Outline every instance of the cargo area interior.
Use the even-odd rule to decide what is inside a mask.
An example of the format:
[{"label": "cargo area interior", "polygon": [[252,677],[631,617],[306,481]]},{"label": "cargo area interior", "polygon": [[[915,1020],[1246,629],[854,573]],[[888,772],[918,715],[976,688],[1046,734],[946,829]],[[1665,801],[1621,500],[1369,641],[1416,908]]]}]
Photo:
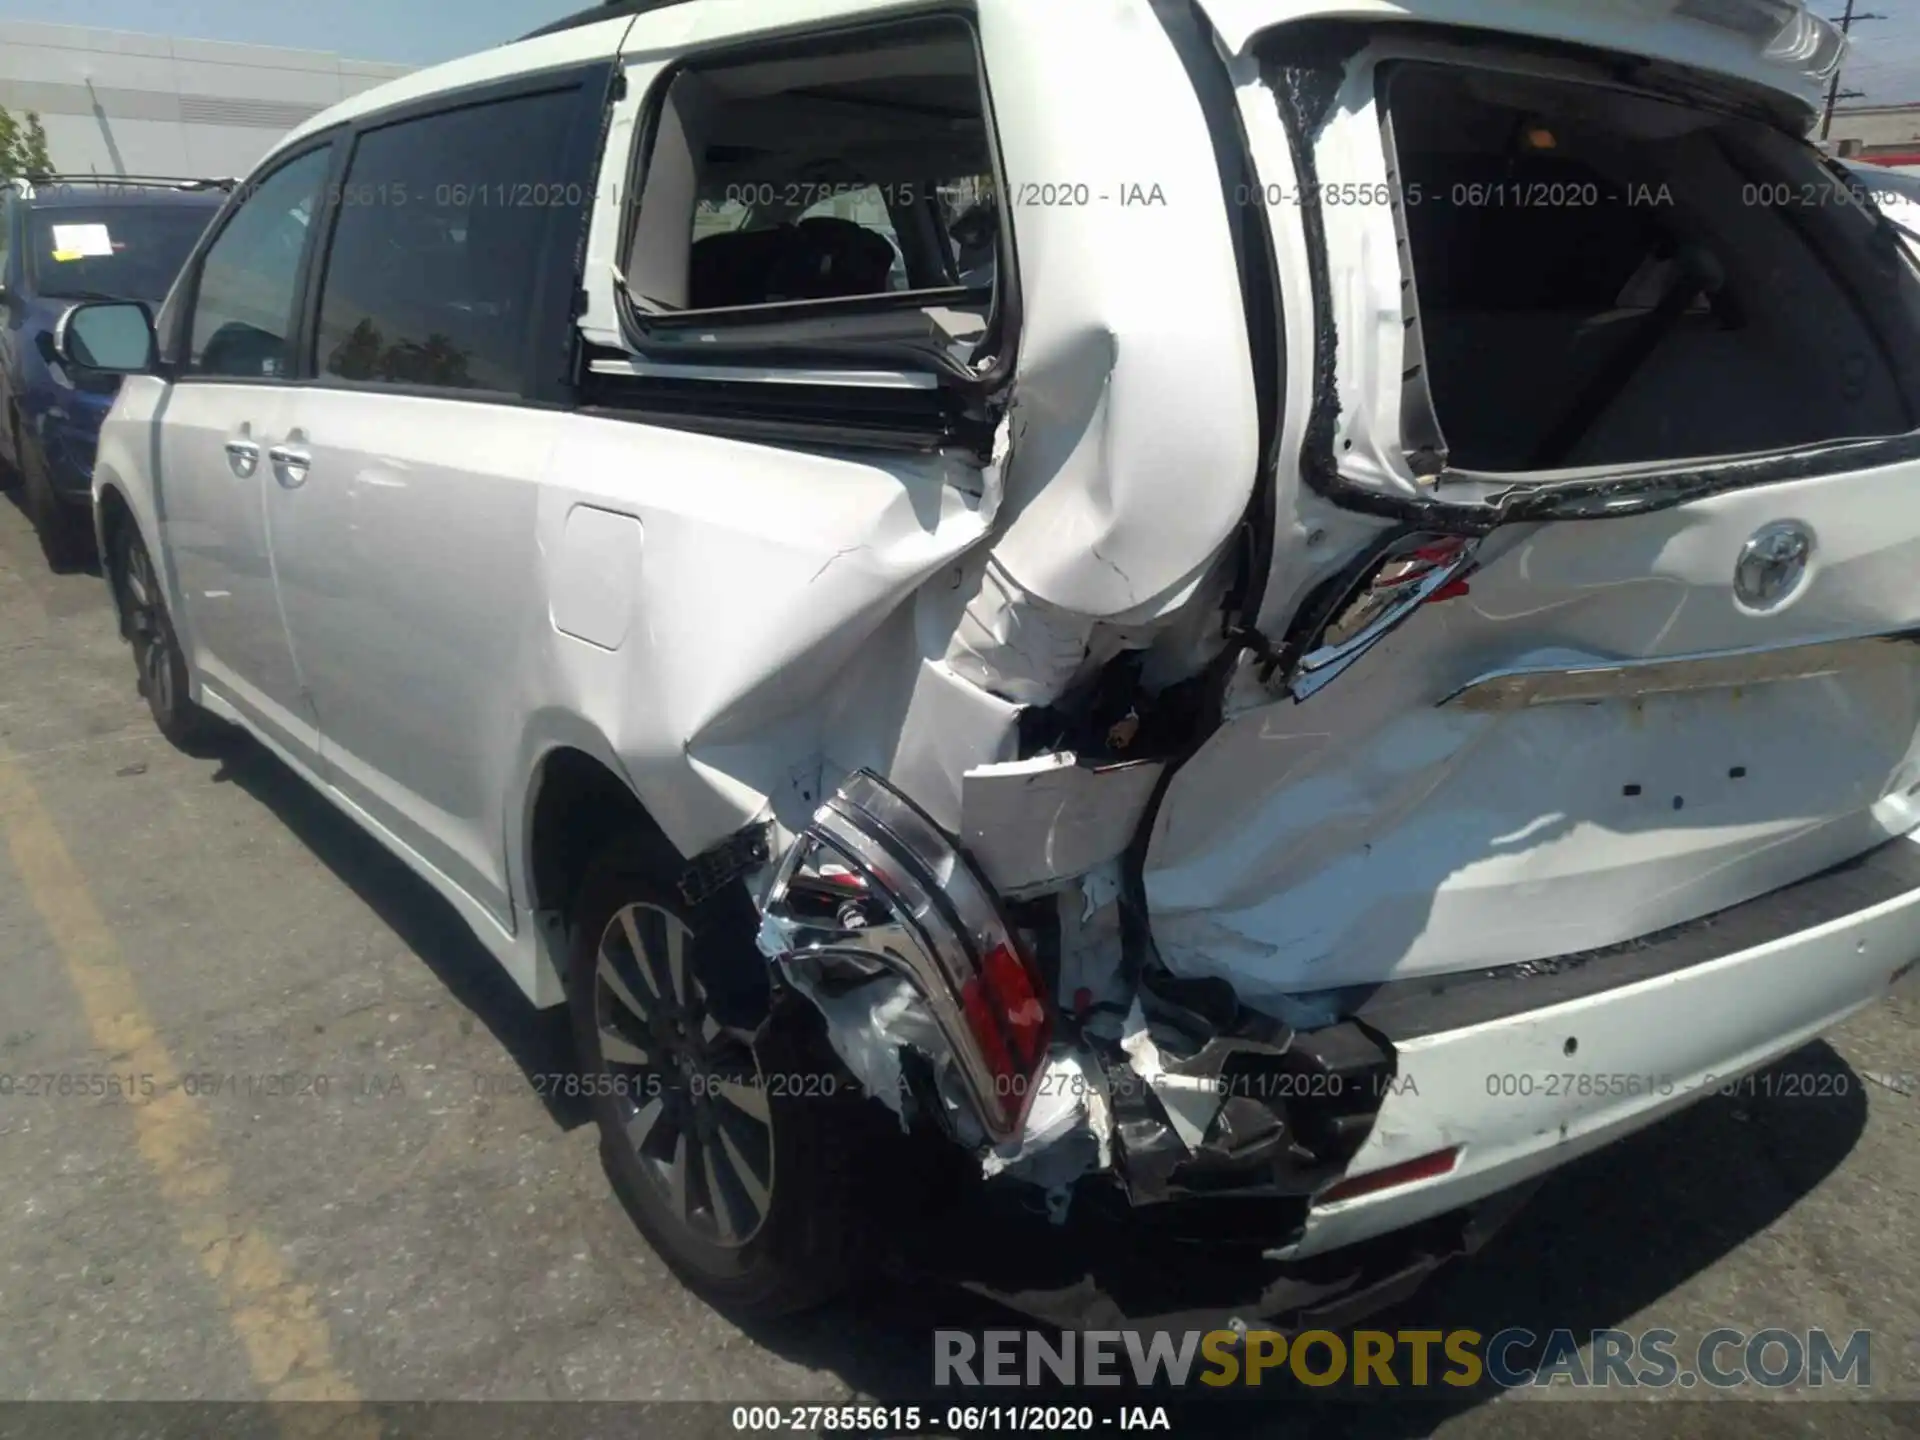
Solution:
[{"label": "cargo area interior", "polygon": [[985,111],[973,35],[964,25],[946,20],[850,36],[837,48],[716,62],[682,70],[668,86],[648,139],[624,268],[628,292],[645,314],[734,309],[806,301],[907,297],[958,343],[984,332],[992,302],[998,227]]},{"label": "cargo area interior", "polygon": [[1407,245],[1426,364],[1407,404],[1430,405],[1454,470],[1538,472],[1756,453],[1905,433],[1920,425],[1920,287],[1903,247],[1806,145],[1754,119],[1621,88],[1459,66],[1405,62],[1382,67],[1383,108],[1403,187]]}]

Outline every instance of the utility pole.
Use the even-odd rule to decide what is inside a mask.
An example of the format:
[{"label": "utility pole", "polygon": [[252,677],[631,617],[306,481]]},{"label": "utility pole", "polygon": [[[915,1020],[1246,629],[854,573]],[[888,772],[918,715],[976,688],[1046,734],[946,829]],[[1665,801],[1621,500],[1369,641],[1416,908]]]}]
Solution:
[{"label": "utility pole", "polygon": [[[1822,141],[1829,140],[1836,107],[1843,95],[1840,87],[1843,64],[1836,67],[1829,89],[1820,135]],[[1843,38],[1848,36],[1854,23],[1888,18],[1882,15],[1872,13],[1856,14],[1854,0],[1846,0],[1845,12],[1838,22]],[[1845,93],[1845,98],[1864,98],[1863,92],[1851,91]]]}]

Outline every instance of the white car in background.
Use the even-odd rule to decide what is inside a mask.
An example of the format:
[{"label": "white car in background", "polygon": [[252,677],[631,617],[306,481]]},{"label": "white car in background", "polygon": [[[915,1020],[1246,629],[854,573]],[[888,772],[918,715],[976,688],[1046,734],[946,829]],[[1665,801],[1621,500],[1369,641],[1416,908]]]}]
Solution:
[{"label": "white car in background", "polygon": [[1886,226],[1849,204],[1805,132],[1842,47],[1830,24],[1783,0],[1206,0],[654,1],[618,4],[352,98],[291,134],[230,203],[163,307],[80,305],[59,339],[70,363],[131,372],[103,433],[94,488],[108,574],[156,721],[184,741],[217,718],[246,727],[448,898],[536,1005],[570,1005],[610,1175],[656,1247],[716,1299],[768,1310],[810,1303],[871,1259],[872,1207],[909,1214],[937,1251],[998,1202],[1048,1237],[981,1287],[1069,1320],[1200,1306],[1300,1323],[1380,1303],[1480,1238],[1535,1178],[1790,1051],[1882,994],[1920,950],[1920,281]]},{"label": "white car in background", "polygon": [[1920,175],[1908,170],[1894,169],[1865,162],[1847,161],[1846,165],[1881,212],[1899,231],[1910,247],[1920,244]]}]

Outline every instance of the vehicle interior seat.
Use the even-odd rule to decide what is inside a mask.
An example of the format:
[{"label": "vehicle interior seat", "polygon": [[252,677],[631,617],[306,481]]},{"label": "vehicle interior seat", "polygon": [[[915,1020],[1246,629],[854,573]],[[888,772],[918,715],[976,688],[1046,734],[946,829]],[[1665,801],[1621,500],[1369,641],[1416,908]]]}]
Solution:
[{"label": "vehicle interior seat", "polygon": [[793,299],[843,298],[888,292],[887,280],[895,260],[894,248],[883,236],[852,221],[830,216],[817,216],[802,220],[794,230],[794,239],[776,261],[770,287],[775,297]]},{"label": "vehicle interior seat", "polygon": [[688,308],[701,309],[760,304],[769,299],[769,282],[779,258],[795,243],[794,226],[782,225],[770,228],[714,234],[695,241],[690,250],[688,286]]}]

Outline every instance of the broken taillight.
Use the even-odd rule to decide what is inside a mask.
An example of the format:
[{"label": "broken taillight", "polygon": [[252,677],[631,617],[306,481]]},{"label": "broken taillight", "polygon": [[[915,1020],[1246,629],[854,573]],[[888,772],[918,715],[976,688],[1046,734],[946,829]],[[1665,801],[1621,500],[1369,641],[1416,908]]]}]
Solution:
[{"label": "broken taillight", "polygon": [[1458,577],[1463,561],[1470,555],[1471,543],[1462,537],[1420,537],[1382,561],[1328,627],[1322,639],[1323,646],[1337,647],[1354,639],[1384,615],[1406,602],[1431,603],[1468,592],[1465,580]]},{"label": "broken taillight", "polygon": [[926,1001],[985,1129],[996,1142],[1017,1136],[1051,1041],[1052,1013],[1041,978],[1002,914],[992,891],[961,851],[923,812],[871,772],[858,772],[822,805],[785,857],[763,902],[763,950],[777,960],[802,955],[850,960],[865,968],[882,967],[903,975]]},{"label": "broken taillight", "polygon": [[1300,659],[1290,687],[1296,699],[1305,700],[1343,673],[1421,607],[1469,594],[1467,577],[1473,567],[1478,541],[1462,537],[1419,534],[1402,538],[1387,551],[1336,608],[1307,653]]}]

